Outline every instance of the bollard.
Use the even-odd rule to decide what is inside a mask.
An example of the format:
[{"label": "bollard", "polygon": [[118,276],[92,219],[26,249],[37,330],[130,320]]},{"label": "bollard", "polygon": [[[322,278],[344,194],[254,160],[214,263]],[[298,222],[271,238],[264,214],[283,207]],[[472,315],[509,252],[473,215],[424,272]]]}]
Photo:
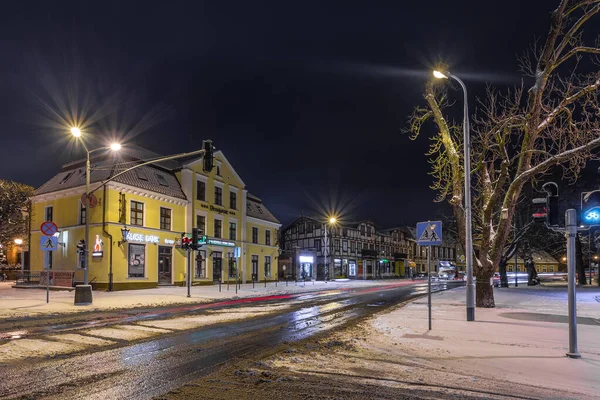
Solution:
[{"label": "bollard", "polygon": [[221,292],[221,282],[219,279],[219,292]]},{"label": "bollard", "polygon": [[267,287],[267,280],[266,275],[264,280],[265,288]]}]

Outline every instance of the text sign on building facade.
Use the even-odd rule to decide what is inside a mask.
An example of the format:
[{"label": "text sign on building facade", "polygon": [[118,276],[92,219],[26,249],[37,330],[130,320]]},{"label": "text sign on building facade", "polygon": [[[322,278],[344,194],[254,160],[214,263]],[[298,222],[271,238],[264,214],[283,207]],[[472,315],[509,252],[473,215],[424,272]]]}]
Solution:
[{"label": "text sign on building facade", "polygon": [[417,223],[417,244],[421,246],[440,245],[442,244],[442,221],[428,221],[426,222],[421,222]]},{"label": "text sign on building facade", "polygon": [[135,233],[129,232],[127,235],[127,241],[140,242],[153,243],[157,244],[161,241],[160,240],[159,236],[153,235],[147,235],[139,233]]}]

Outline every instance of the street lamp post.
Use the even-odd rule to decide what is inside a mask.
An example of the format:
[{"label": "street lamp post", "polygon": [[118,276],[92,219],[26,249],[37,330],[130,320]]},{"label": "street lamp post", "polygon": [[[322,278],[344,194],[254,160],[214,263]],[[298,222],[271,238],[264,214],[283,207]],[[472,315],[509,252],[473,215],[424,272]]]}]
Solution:
[{"label": "street lamp post", "polygon": [[327,243],[327,225],[328,223],[333,224],[335,224],[337,220],[335,217],[330,217],[326,223],[324,225],[324,245],[323,249],[324,257],[325,279],[326,282],[328,277],[328,275],[327,277],[329,271],[327,265],[327,252],[328,248]]},{"label": "street lamp post", "polygon": [[467,321],[475,321],[475,286],[473,280],[473,260],[472,237],[471,197],[470,143],[468,107],[467,89],[461,79],[449,72],[443,73],[439,71],[432,71],[435,78],[442,79],[453,79],[459,83],[462,88],[464,97],[464,120],[463,124],[464,156],[464,173],[465,199],[464,203],[465,215],[465,234],[466,238],[465,242],[467,284],[466,289],[466,295]]},{"label": "street lamp post", "polygon": [[[86,152],[86,175],[85,198],[85,206],[86,212],[84,237],[85,241],[83,266],[84,270],[84,286],[89,285],[89,249],[90,245],[89,234],[90,209],[89,205],[90,181],[90,174],[91,170],[90,165],[90,154],[97,151],[109,149],[116,151],[120,150],[121,146],[119,143],[114,143],[109,147],[103,147],[91,150],[88,149],[83,139],[81,138],[82,134],[81,130],[77,127],[72,127],[71,132],[74,137],[79,138],[79,140],[83,146]],[[90,305],[92,301],[91,296],[91,290],[89,290],[90,296],[89,301]],[[84,301],[83,303],[88,303],[88,301]]]}]

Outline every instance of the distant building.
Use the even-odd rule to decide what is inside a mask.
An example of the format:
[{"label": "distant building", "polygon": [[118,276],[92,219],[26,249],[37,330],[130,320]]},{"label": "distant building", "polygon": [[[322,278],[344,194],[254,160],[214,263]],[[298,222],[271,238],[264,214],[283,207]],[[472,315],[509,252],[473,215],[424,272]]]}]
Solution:
[{"label": "distant building", "polygon": [[[532,257],[535,267],[537,273],[551,273],[559,271],[559,262],[550,255],[550,254],[543,250],[532,250]],[[525,272],[527,271],[524,264],[524,261],[521,257],[517,257],[517,270],[520,272]],[[508,261],[507,266],[507,272],[514,272],[515,268],[515,262],[514,257]]]},{"label": "distant building", "polygon": [[411,260],[415,250],[414,242],[409,239],[407,229],[401,227],[382,230],[378,231],[372,221],[364,221],[349,223],[327,224],[315,218],[303,216],[298,218],[282,230],[281,237],[282,256],[279,260],[285,259],[293,262],[292,275],[301,279],[301,272],[313,279],[363,279],[402,278],[410,276],[411,270],[416,265]]}]

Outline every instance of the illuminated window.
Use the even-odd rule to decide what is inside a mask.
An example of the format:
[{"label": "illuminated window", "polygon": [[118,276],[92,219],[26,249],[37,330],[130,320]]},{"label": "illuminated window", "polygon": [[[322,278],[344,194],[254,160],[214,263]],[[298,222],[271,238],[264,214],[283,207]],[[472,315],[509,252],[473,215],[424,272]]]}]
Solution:
[{"label": "illuminated window", "polygon": [[143,222],[144,204],[140,202],[134,201],[132,199],[131,203],[130,224],[133,225],[142,226]]}]

